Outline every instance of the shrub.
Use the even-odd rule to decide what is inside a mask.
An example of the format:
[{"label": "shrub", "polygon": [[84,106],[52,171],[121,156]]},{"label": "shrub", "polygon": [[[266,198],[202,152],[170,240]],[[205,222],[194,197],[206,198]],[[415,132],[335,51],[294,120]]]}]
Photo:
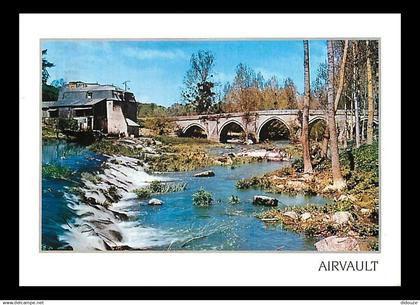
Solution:
[{"label": "shrub", "polygon": [[193,204],[199,206],[208,206],[212,204],[213,200],[211,193],[207,192],[202,187],[200,190],[192,195]]},{"label": "shrub", "polygon": [[151,189],[145,188],[139,188],[141,189],[137,189],[134,191],[137,196],[139,199],[143,199],[150,198],[151,194],[152,194],[150,190]]},{"label": "shrub", "polygon": [[42,166],[42,177],[44,178],[61,179],[65,179],[69,178],[72,174],[72,171],[66,167],[58,165],[47,164]]},{"label": "shrub", "polygon": [[293,159],[292,163],[292,167],[298,172],[302,172],[304,167],[303,160],[303,158],[296,158],[294,159]]},{"label": "shrub", "polygon": [[229,203],[232,204],[236,204],[240,203],[240,199],[239,197],[235,195],[231,195],[229,198]]},{"label": "shrub", "polygon": [[57,124],[58,129],[62,131],[65,130],[78,130],[79,127],[78,124],[77,120],[64,118],[59,118]]},{"label": "shrub", "polygon": [[134,191],[139,199],[143,199],[148,198],[153,194],[160,194],[174,192],[182,191],[186,189],[187,184],[185,183],[164,183],[160,181],[156,180],[154,180],[146,187],[141,188]]}]

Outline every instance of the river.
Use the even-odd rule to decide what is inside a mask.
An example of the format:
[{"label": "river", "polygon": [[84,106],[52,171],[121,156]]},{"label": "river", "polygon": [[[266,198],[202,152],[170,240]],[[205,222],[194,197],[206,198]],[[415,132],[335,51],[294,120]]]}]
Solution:
[{"label": "river", "polygon": [[[78,144],[59,141],[47,141],[43,143],[42,158],[43,165],[55,164],[67,167],[73,172],[71,180],[60,180],[43,177],[42,182],[42,249],[47,250],[59,250],[72,249],[76,251],[90,251],[95,249],[104,250],[93,235],[84,236],[84,231],[74,229],[81,226],[83,215],[91,214],[89,224],[95,223],[93,217],[100,217],[112,223],[114,230],[121,232],[123,244],[138,249],[161,250],[216,250],[229,251],[233,250],[246,251],[315,251],[314,240],[293,232],[285,230],[278,224],[267,224],[256,218],[256,214],[271,208],[252,204],[253,195],[265,195],[276,197],[282,205],[298,205],[310,203],[323,204],[328,200],[317,196],[288,196],[280,194],[271,194],[258,190],[239,190],[234,186],[237,180],[269,172],[287,164],[283,162],[266,162],[242,165],[235,168],[219,166],[211,167],[191,172],[166,173],[150,177],[144,172],[132,174],[132,179],[152,180],[157,179],[187,182],[187,190],[180,192],[152,196],[165,202],[160,206],[149,206],[146,200],[139,200],[132,194],[128,194],[119,202],[112,206],[113,210],[129,215],[129,221],[119,221],[104,211],[98,211],[81,203],[70,189],[80,185],[82,172],[101,173],[107,158],[97,154]],[[214,204],[208,207],[200,207],[192,205],[192,194],[196,192],[202,187],[213,194]],[[197,178],[192,174],[209,168],[215,172],[214,177]],[[231,195],[240,197],[240,204],[231,204],[228,200]]]}]

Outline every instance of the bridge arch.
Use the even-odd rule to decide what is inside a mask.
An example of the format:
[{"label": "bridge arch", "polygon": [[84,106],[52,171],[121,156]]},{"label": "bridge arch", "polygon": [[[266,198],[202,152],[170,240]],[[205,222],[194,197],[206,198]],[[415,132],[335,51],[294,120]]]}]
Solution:
[{"label": "bridge arch", "polygon": [[238,138],[239,140],[240,134],[241,133],[245,133],[246,129],[242,122],[238,120],[234,119],[229,119],[231,120],[228,120],[222,124],[219,130],[219,142],[224,143],[226,143],[229,139]]},{"label": "bridge arch", "polygon": [[323,136],[325,129],[328,126],[326,117],[321,116],[317,116],[312,118],[309,120],[309,138],[312,140],[319,142],[323,140]]},{"label": "bridge arch", "polygon": [[[277,116],[273,116],[268,118],[262,122],[259,126],[257,130],[257,138],[259,142],[263,141],[270,138],[274,136],[275,138],[282,139],[280,138],[286,139],[290,139],[291,135],[291,129],[287,122],[281,118]],[[274,123],[281,123],[279,124],[281,125],[272,127],[273,122]],[[270,129],[271,126],[271,131]]]},{"label": "bridge arch", "polygon": [[183,128],[181,134],[182,137],[191,137],[206,138],[207,136],[206,128],[201,124],[197,123],[191,123]]}]

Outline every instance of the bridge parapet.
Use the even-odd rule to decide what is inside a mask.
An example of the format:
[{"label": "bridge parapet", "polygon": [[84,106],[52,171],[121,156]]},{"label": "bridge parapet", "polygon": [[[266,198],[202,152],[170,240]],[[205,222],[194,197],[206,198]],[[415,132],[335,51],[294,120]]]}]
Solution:
[{"label": "bridge parapet", "polygon": [[[228,127],[228,125],[234,124],[238,126],[247,134],[253,134],[258,142],[263,125],[264,126],[275,120],[279,121],[286,126],[290,134],[298,132],[300,124],[300,110],[296,109],[283,109],[281,110],[267,110],[251,112],[247,113],[243,112],[185,116],[170,117],[169,119],[175,122],[181,130],[181,133],[186,133],[188,129],[193,127],[202,129],[206,134],[208,139],[219,142],[223,129]],[[342,131],[351,120],[353,120],[354,113],[349,110],[343,110],[341,109],[336,111],[336,120],[339,131]],[[325,110],[309,110],[310,125],[318,120],[322,120],[326,121],[327,117]],[[367,111],[363,111],[360,116],[363,121],[367,116]],[[375,123],[378,123],[377,115],[376,113]]]}]

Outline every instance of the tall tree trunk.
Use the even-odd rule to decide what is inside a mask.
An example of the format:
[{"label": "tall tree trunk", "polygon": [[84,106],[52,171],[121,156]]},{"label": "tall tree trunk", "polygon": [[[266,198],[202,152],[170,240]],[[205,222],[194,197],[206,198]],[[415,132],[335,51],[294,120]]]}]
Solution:
[{"label": "tall tree trunk", "polygon": [[[334,64],[333,45],[331,40],[328,40],[328,76],[327,97],[328,95],[327,112],[328,125],[330,136],[330,144],[332,165],[333,185],[333,189],[342,189],[346,187],[346,183],[342,176],[340,167],[339,158],[339,154],[337,132],[335,117],[334,89]],[[340,73],[341,76],[341,70]]]},{"label": "tall tree trunk", "polygon": [[304,50],[304,98],[303,113],[302,126],[301,143],[303,148],[303,152],[304,172],[307,173],[312,173],[313,170],[310,157],[309,136],[309,117],[310,95],[310,81],[309,58],[309,47],[308,40],[303,40]]},{"label": "tall tree trunk", "polygon": [[344,104],[344,112],[345,110],[344,118],[345,116],[344,131],[343,135],[344,137],[343,142],[343,146],[346,148],[348,144],[348,132],[347,111],[347,100]]},{"label": "tall tree trunk", "polygon": [[369,41],[367,39],[366,43],[367,53],[367,81],[368,103],[368,113],[367,134],[367,144],[372,144],[373,142],[373,130],[374,108],[373,91],[372,74],[372,69],[370,57]]},{"label": "tall tree trunk", "polygon": [[353,51],[353,97],[355,116],[355,130],[356,148],[360,147],[360,127],[359,106],[359,99],[358,101],[359,93],[359,85],[357,80],[356,69],[357,59],[356,61],[357,48],[356,41],[353,41],[352,47]]},{"label": "tall tree trunk", "polygon": [[[339,82],[338,87],[337,93],[333,102],[334,116],[338,108],[338,104],[340,100],[342,92],[344,85],[344,80],[345,66],[347,57],[348,47],[348,40],[345,40],[344,48],[343,53],[342,60],[340,66]],[[324,132],[323,141],[321,150],[321,154],[322,158],[327,156],[328,147],[328,143],[330,135],[331,135],[327,127]],[[334,76],[334,68],[333,66],[332,67],[331,66],[332,72]],[[334,91],[333,93],[333,100],[334,98]],[[334,59],[333,62],[331,63],[334,63]],[[332,41],[331,44],[332,46]]]},{"label": "tall tree trunk", "polygon": [[325,159],[328,157],[328,153],[329,135],[330,137],[329,132],[328,123],[327,123],[324,130],[322,143],[321,146],[321,158]]}]

